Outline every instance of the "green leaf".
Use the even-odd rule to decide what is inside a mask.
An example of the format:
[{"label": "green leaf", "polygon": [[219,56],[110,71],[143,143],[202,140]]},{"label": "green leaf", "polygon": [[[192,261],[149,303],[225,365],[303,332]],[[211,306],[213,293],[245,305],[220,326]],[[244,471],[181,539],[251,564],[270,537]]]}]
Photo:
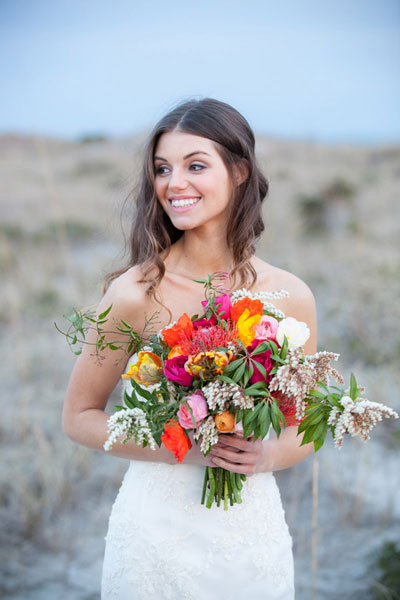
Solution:
[{"label": "green leaf", "polygon": [[237,359],[234,361],[233,361],[226,366],[224,370],[224,375],[228,375],[236,370],[238,366],[244,362],[245,358],[244,357],[240,357],[242,358]]},{"label": "green leaf", "polygon": [[255,369],[259,371],[264,378],[268,377],[267,376],[266,370],[264,366],[260,363],[255,361],[252,361],[253,364]]},{"label": "green leaf", "polygon": [[124,400],[127,407],[132,409],[135,408],[135,404],[132,401],[130,397],[126,394]]},{"label": "green leaf", "polygon": [[154,399],[153,398],[152,394],[148,391],[144,389],[132,378],[130,378],[130,382],[135,391],[141,396],[148,401],[152,401]]},{"label": "green leaf", "polygon": [[258,421],[256,421],[254,429],[254,441],[261,437],[260,425]]},{"label": "green leaf", "polygon": [[236,383],[240,380],[243,375],[245,371],[246,365],[247,364],[243,361],[242,363],[236,370],[232,376],[232,378]]},{"label": "green leaf", "polygon": [[243,437],[246,438],[250,436],[253,432],[257,424],[257,422],[258,421],[254,420],[244,427],[243,425]]},{"label": "green leaf", "polygon": [[320,429],[322,430],[320,432],[317,438],[317,435],[314,440],[314,447],[315,451],[317,451],[321,448],[325,441],[328,429],[328,427],[325,423],[325,427]]},{"label": "green leaf", "polygon": [[280,355],[281,359],[285,360],[287,355],[288,349],[288,341],[286,336],[284,336],[284,341],[281,348]]},{"label": "green leaf", "polygon": [[215,378],[218,380],[225,381],[223,382],[230,383],[235,383],[234,380],[229,377],[225,375],[219,375]]},{"label": "green leaf", "polygon": [[98,316],[98,320],[104,319],[109,313],[110,312],[112,308],[112,303],[107,309]]},{"label": "green leaf", "polygon": [[273,341],[272,340],[268,340],[268,344],[272,352],[272,354],[278,354],[278,348],[277,344]]},{"label": "green leaf", "polygon": [[244,390],[244,394],[248,396],[257,395],[264,395],[264,393],[269,396],[268,388],[266,382],[256,382],[256,383],[251,385],[251,386]]},{"label": "green leaf", "polygon": [[311,396],[320,399],[325,399],[326,396],[327,395],[317,390],[312,389],[308,392],[307,396]]},{"label": "green leaf", "polygon": [[247,425],[255,420],[263,405],[264,404],[260,403],[256,405],[254,409],[244,409],[244,413],[243,422],[244,425]]},{"label": "green leaf", "polygon": [[261,438],[264,439],[268,432],[271,424],[271,420],[270,407],[268,404],[264,404],[263,408],[262,409],[258,418],[258,420],[260,431]]},{"label": "green leaf", "polygon": [[279,438],[281,432],[280,415],[281,412],[278,407],[276,401],[271,402],[271,420],[273,428],[276,433],[278,438]]},{"label": "green leaf", "polygon": [[243,413],[244,413],[243,409],[239,409],[236,414],[236,423],[238,423],[242,421],[243,417]]},{"label": "green leaf", "polygon": [[251,356],[255,356],[259,354],[268,350],[269,349],[269,345],[267,342],[263,342],[260,344],[252,351]]},{"label": "green leaf", "polygon": [[350,382],[350,391],[349,395],[354,402],[357,398],[357,394],[358,388],[356,379],[353,373],[351,373]]},{"label": "green leaf", "polygon": [[250,374],[250,370],[249,369],[245,369],[243,380],[243,384],[245,387],[248,383],[251,376]]}]

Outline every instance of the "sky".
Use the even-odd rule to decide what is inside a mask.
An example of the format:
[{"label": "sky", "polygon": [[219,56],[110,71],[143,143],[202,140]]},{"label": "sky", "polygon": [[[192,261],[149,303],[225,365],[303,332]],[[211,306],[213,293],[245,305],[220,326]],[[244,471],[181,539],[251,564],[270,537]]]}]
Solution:
[{"label": "sky", "polygon": [[84,135],[101,134],[123,136],[146,131],[174,105],[188,98],[213,97],[231,104],[247,118],[256,133],[286,138],[359,143],[400,143],[400,0],[286,0],[280,3],[275,0],[200,0],[196,2],[177,0],[0,0],[0,54],[2,58],[0,85],[0,132],[39,134],[74,139]]}]

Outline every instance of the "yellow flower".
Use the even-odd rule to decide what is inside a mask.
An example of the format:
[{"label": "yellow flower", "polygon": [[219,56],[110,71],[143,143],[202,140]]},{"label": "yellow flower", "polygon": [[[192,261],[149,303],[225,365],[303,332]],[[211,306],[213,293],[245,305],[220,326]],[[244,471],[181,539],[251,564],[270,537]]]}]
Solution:
[{"label": "yellow flower", "polygon": [[138,360],[136,364],[130,364],[130,369],[128,372],[121,375],[122,378],[127,379],[133,378],[138,384],[146,386],[154,385],[160,381],[162,373],[163,373],[161,359],[155,354],[151,352],[138,352]]},{"label": "yellow flower", "polygon": [[259,324],[261,319],[262,315],[258,314],[250,316],[250,311],[246,308],[240,316],[237,322],[237,329],[238,333],[237,338],[243,342],[247,348],[253,341],[255,337],[254,327]]},{"label": "yellow flower", "polygon": [[209,351],[205,352],[202,352],[193,357],[194,356],[189,356],[188,360],[185,365],[186,371],[196,378],[200,378],[200,372],[204,379],[211,378],[217,374],[222,374],[224,369],[233,357],[233,353],[229,350],[227,353],[219,351]]}]

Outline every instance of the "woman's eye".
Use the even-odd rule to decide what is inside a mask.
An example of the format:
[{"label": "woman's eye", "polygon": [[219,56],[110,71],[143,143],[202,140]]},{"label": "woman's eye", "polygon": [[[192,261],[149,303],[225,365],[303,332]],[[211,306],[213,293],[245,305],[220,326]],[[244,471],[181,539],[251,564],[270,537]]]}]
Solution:
[{"label": "woman's eye", "polygon": [[162,175],[168,172],[168,168],[166,166],[162,165],[158,167],[157,167],[155,171],[156,174]]},{"label": "woman's eye", "polygon": [[205,168],[203,165],[196,163],[192,163],[191,168],[195,171],[199,171]]}]

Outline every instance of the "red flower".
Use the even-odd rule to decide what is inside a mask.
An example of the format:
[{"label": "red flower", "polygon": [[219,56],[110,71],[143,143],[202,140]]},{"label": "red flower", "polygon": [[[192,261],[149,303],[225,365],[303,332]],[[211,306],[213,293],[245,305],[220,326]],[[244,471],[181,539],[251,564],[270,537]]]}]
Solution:
[{"label": "red flower", "polygon": [[177,420],[169,420],[164,427],[164,432],[161,439],[167,449],[173,452],[178,462],[182,462],[188,450],[191,449],[192,445],[189,438]]},{"label": "red flower", "polygon": [[[267,350],[256,355],[252,358],[254,371],[249,381],[251,385],[252,384],[261,381],[265,381],[269,382],[271,378],[269,374],[273,366],[271,358],[271,350],[267,349]],[[250,353],[257,348],[257,346],[261,344],[260,340],[254,340],[250,348],[249,349]],[[266,378],[257,367],[257,363],[261,364],[265,368],[266,374]]]},{"label": "red flower", "polygon": [[192,377],[185,369],[185,364],[188,360],[188,356],[184,355],[179,355],[175,357],[164,361],[164,373],[168,379],[186,387],[190,386],[192,382]]},{"label": "red flower", "polygon": [[286,395],[279,391],[274,391],[271,395],[279,401],[279,407],[285,418],[286,426],[299,426],[303,419],[296,419],[296,402],[294,398]]}]

